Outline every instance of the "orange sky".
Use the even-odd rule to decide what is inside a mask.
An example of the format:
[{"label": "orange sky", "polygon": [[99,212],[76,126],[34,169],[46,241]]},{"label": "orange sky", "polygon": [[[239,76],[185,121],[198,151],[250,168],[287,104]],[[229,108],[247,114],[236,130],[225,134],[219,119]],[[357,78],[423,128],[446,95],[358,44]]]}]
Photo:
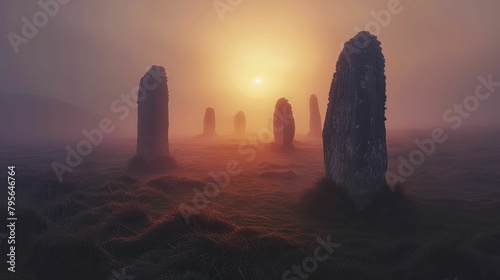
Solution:
[{"label": "orange sky", "polygon": [[[340,45],[356,33],[355,27],[362,29],[375,18],[371,13],[386,10],[391,0],[362,1],[304,0],[275,1],[244,0],[220,17],[211,1],[112,1],[74,1],[66,4],[28,44],[20,46],[20,52],[15,54],[6,36],[0,48],[5,63],[0,66],[2,93],[26,92],[69,102],[106,117],[114,117],[109,104],[138,85],[140,78],[153,63],[165,66],[169,74],[171,131],[173,135],[193,135],[201,132],[204,108],[215,107],[221,135],[231,133],[232,116],[241,110],[246,112],[249,129],[254,131],[266,126],[277,98],[284,97],[289,99],[295,114],[298,134],[308,131],[308,102],[310,93],[318,96],[323,119],[335,64],[341,50]],[[500,2],[492,0],[468,1],[418,1],[400,0],[400,13],[392,15],[390,22],[378,31],[387,63],[388,128],[423,128],[443,125],[442,115],[445,110],[474,91],[478,75],[496,74],[499,81],[500,39],[498,35]],[[10,2],[0,4],[2,20],[0,31],[20,33],[23,16],[30,17],[41,8],[35,3]],[[488,101],[470,120],[470,124],[500,126],[497,109],[500,104],[500,96]],[[135,115],[118,124],[131,135],[135,135]],[[254,83],[258,77],[261,84]]]}]

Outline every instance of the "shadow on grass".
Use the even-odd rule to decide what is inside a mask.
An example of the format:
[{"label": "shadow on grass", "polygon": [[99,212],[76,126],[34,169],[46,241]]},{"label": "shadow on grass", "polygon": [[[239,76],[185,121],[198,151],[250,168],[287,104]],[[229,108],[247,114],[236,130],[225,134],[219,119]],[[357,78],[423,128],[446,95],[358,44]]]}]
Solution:
[{"label": "shadow on grass", "polygon": [[275,143],[269,143],[266,148],[267,149],[271,152],[280,153],[288,153],[292,152],[296,150],[295,144],[295,140],[291,145],[287,146],[282,146],[278,145]]},{"label": "shadow on grass", "polygon": [[353,226],[366,227],[369,229],[385,231],[410,231],[415,229],[417,225],[417,219],[415,206],[401,184],[395,186],[394,192],[389,186],[385,186],[377,196],[369,207],[361,211],[358,211],[339,186],[335,185],[332,181],[326,178],[322,178],[316,182],[316,184],[305,192],[296,206],[301,211],[317,219],[327,221],[344,223]]},{"label": "shadow on grass", "polygon": [[23,271],[27,271],[36,276],[35,279],[44,280],[67,279],[83,280],[84,279],[107,279],[113,266],[113,262],[112,257],[105,252],[94,242],[70,234],[50,232],[36,237],[33,244],[29,257],[23,267]]},{"label": "shadow on grass", "polygon": [[135,156],[135,157],[131,159],[129,163],[129,167],[128,171],[140,173],[155,173],[169,171],[176,169],[178,165],[177,161],[171,156],[167,156],[159,158],[149,161],[145,160],[144,158]]}]

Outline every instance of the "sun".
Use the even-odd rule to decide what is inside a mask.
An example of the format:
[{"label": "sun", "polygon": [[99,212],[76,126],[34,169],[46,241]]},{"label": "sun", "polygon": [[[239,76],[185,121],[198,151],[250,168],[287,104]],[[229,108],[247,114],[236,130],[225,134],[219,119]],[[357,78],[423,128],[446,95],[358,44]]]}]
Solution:
[{"label": "sun", "polygon": [[262,84],[262,80],[261,77],[256,77],[254,80],[254,84],[257,85],[257,86]]}]

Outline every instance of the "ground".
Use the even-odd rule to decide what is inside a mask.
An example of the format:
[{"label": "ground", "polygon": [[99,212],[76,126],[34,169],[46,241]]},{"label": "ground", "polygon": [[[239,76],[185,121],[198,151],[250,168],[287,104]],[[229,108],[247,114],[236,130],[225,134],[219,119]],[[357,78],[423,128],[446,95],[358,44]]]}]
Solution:
[{"label": "ground", "polygon": [[[171,155],[178,162],[175,169],[149,174],[128,170],[128,162],[134,155],[135,144],[133,140],[108,140],[97,148],[59,182],[51,168],[52,161],[64,162],[64,146],[77,143],[24,147],[9,145],[1,149],[1,166],[16,165],[16,182],[18,224],[16,228],[17,252],[16,277],[11,273],[0,274],[1,279],[329,279],[500,279],[500,223],[498,217],[500,209],[500,148],[493,138],[458,138],[441,145],[401,186],[394,201],[382,201],[378,206],[361,213],[352,210],[335,187],[324,179],[321,139],[297,137],[293,149],[283,150],[270,144],[254,147],[247,145],[249,138],[237,139],[219,136],[215,139],[195,138],[171,139]],[[388,137],[390,171],[397,172],[398,156],[407,157],[416,147],[412,137]],[[222,171],[228,171],[228,162],[234,172],[224,187],[215,188],[213,174],[219,179]],[[199,200],[207,183],[212,183],[209,196]],[[195,208],[192,200],[196,198],[200,206]],[[192,210],[188,219],[186,209]],[[324,258],[318,259],[318,250]]]}]

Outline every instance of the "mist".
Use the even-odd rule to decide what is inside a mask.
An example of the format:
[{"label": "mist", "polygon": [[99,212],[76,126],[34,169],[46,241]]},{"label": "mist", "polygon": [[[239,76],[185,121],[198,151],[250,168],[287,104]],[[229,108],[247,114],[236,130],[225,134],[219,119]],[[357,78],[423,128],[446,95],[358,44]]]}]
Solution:
[{"label": "mist", "polygon": [[[309,121],[308,102],[310,93],[318,96],[322,118],[325,112],[331,80],[343,43],[360,30],[366,29],[377,35],[382,44],[387,66],[387,126],[389,130],[404,129],[425,129],[445,125],[443,114],[456,103],[462,103],[466,97],[472,95],[479,83],[478,77],[492,75],[493,80],[500,80],[499,59],[500,39],[497,35],[500,21],[496,14],[500,9],[500,3],[494,0],[468,1],[365,1],[288,1],[284,4],[273,1],[244,1],[222,13],[215,8],[212,1],[190,3],[183,1],[89,1],[83,2],[69,1],[27,42],[14,47],[8,37],[8,33],[22,34],[24,16],[31,21],[34,14],[42,9],[37,2],[4,1],[0,5],[1,19],[0,30],[5,36],[1,46],[0,82],[2,95],[31,95],[76,107],[90,116],[88,121],[62,122],[63,130],[70,134],[97,127],[99,119],[110,118],[118,126],[113,136],[136,136],[136,109],[130,105],[130,113],[116,112],[116,105],[125,106],[139,83],[140,79],[151,65],[162,65],[167,69],[170,100],[170,132],[172,136],[201,134],[203,117],[206,106],[215,108],[218,134],[231,134],[234,115],[239,111],[245,111],[249,132],[268,127],[276,101],[282,96],[290,100],[296,120],[297,134],[307,134]],[[500,129],[499,113],[500,97],[493,95],[464,121],[464,126],[478,126]],[[15,118],[8,118],[9,125],[3,124],[2,129],[20,124],[25,127],[33,124],[20,106]],[[384,20],[376,19],[390,5],[396,5],[399,12]],[[5,97],[1,107],[9,107],[10,97]],[[258,87],[254,82],[257,77],[263,80]],[[52,108],[51,114],[57,116],[57,109]]]}]

